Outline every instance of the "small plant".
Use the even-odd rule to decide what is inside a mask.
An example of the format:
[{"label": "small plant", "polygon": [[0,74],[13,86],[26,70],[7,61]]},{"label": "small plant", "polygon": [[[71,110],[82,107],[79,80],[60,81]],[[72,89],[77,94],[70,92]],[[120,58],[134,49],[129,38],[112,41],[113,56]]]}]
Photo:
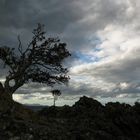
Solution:
[{"label": "small plant", "polygon": [[62,95],[61,94],[61,91],[57,89],[51,91],[54,101],[53,99],[53,106],[55,106],[55,103],[58,98],[58,96]]}]

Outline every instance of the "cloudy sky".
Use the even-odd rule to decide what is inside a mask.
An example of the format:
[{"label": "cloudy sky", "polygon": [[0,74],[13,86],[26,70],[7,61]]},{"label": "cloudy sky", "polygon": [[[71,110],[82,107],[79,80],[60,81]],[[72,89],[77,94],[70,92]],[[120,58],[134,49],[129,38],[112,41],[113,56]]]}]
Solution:
[{"label": "cloudy sky", "polygon": [[[65,63],[69,69],[69,74],[71,78],[68,87],[62,86],[58,87],[62,90],[62,95],[58,101],[57,100],[58,105],[73,104],[80,96],[85,95],[95,98],[104,103],[108,101],[118,101],[132,103],[140,98],[140,24],[140,15],[139,11],[140,7],[140,0],[119,0],[115,1],[111,0],[11,0],[0,0],[0,45],[6,45],[14,47],[18,47],[17,36],[20,34],[22,42],[26,48],[26,46],[32,37],[32,30],[36,27],[37,23],[42,23],[46,26],[47,36],[59,36],[62,42],[66,42],[68,48],[72,54],[71,58],[67,59]],[[45,104],[50,105],[52,104],[52,98],[49,92],[50,88],[46,87],[46,85],[40,85],[31,83],[30,85],[25,85],[16,92],[14,99],[20,101],[18,102],[26,103]],[[3,75],[4,71],[1,67],[1,81],[4,81]]]}]

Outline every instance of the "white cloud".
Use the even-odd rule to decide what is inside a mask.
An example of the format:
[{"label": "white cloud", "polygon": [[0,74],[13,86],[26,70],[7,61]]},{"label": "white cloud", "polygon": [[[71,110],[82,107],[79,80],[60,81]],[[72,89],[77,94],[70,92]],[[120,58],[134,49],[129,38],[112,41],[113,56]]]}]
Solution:
[{"label": "white cloud", "polygon": [[[102,88],[104,92],[104,93],[101,94],[106,94],[109,96],[115,96],[113,95],[114,93],[116,97],[125,97],[129,95],[127,94],[133,94],[136,92],[134,86],[131,86],[134,82],[136,86],[140,84],[139,78],[140,80],[140,54],[139,56],[140,50],[140,38],[139,33],[130,28],[126,25],[124,28],[120,25],[111,24],[106,26],[103,30],[99,30],[97,33],[98,36],[101,41],[102,42],[95,47],[99,50],[97,51],[92,51],[94,52],[89,51],[89,54],[97,57],[100,59],[99,61],[78,65],[71,68],[70,73],[71,75],[86,76],[90,79],[91,79],[92,86],[97,85],[95,86],[100,87],[100,84],[97,82],[100,80],[106,84],[102,84]],[[107,86],[108,85],[113,85],[113,87]],[[138,89],[136,93],[140,92]],[[124,93],[124,92],[128,92],[129,93]],[[109,94],[112,93],[112,95]],[[136,96],[138,96],[137,93]]]}]

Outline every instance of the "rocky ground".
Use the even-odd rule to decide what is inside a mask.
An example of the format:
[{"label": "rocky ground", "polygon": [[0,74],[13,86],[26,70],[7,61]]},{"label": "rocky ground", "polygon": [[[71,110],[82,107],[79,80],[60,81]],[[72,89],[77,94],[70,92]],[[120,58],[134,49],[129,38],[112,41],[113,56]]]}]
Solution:
[{"label": "rocky ground", "polygon": [[45,108],[40,111],[36,112],[30,110],[18,103],[12,101],[8,102],[1,100],[0,105],[0,140],[140,140],[140,104],[138,103],[132,106],[126,104],[114,103],[109,103],[104,106],[100,103],[92,98],[88,98],[84,96],[77,102],[71,107],[67,106],[59,107],[49,107]]}]

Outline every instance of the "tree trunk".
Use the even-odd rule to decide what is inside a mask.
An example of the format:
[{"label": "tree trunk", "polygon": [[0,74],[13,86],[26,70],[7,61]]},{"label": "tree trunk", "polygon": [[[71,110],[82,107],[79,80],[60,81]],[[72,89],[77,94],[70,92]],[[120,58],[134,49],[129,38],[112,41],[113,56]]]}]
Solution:
[{"label": "tree trunk", "polygon": [[0,91],[0,100],[10,101],[14,100],[12,98],[12,94],[11,93],[3,92]]},{"label": "tree trunk", "polygon": [[54,96],[54,101],[53,105],[55,108],[55,98]]},{"label": "tree trunk", "polygon": [[12,99],[12,95],[9,91],[8,93],[6,89],[5,91],[5,89],[1,83],[0,81],[0,100],[10,101],[14,100]]}]

